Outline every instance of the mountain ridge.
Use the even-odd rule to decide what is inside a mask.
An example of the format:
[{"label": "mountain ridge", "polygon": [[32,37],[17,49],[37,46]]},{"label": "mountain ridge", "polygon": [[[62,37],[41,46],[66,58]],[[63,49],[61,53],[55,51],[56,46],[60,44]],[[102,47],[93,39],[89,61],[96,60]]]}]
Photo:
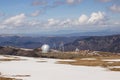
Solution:
[{"label": "mountain ridge", "polygon": [[116,35],[112,35],[106,36],[92,36],[87,38],[81,39],[77,39],[71,43],[65,44],[65,50],[68,50],[66,51],[71,50],[75,50],[75,48],[79,48],[81,50],[88,50],[86,49],[91,50],[103,51],[114,52],[120,52],[120,34]]}]

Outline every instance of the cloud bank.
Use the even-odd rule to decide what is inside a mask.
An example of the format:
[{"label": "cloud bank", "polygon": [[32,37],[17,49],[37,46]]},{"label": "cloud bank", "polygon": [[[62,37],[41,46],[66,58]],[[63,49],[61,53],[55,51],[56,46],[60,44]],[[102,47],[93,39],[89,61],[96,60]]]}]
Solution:
[{"label": "cloud bank", "polygon": [[[83,14],[79,17],[76,19],[68,19],[70,18],[66,19],[61,19],[63,20],[58,19],[54,19],[52,18],[45,21],[35,20],[27,20],[28,16],[26,16],[26,15],[22,13],[18,15],[10,17],[9,18],[2,21],[1,24],[1,25],[6,27],[6,28],[11,26],[12,27],[26,27],[24,26],[29,27],[38,27],[42,28],[40,27],[47,28],[45,27],[49,28],[53,28],[56,27],[54,28],[65,27],[75,26],[86,25],[97,25],[95,24],[99,25],[103,25],[104,22],[105,24],[106,17],[104,12],[103,12],[97,11],[99,12],[94,12],[90,14],[92,15],[88,16],[84,14]],[[37,16],[39,12],[36,12],[37,13],[32,15],[34,16]]]},{"label": "cloud bank", "polygon": [[[111,28],[111,29],[113,28],[114,30],[114,27],[120,25],[119,22],[108,22],[110,21],[107,17],[105,13],[106,12],[97,11],[99,12],[92,12],[92,13],[88,15],[84,14],[80,15],[78,18],[74,18],[70,19],[71,18],[62,19],[58,19],[50,18],[46,20],[42,21],[44,20],[34,19],[30,20],[29,17],[30,16],[27,16],[23,13],[13,16],[10,17],[2,20],[1,22],[0,20],[0,30],[14,31],[15,29],[15,33],[18,29],[18,32],[24,32],[22,33],[26,32],[28,33],[33,32],[38,33],[43,32],[47,32],[51,31],[53,32],[59,30],[77,30],[75,31],[82,30],[80,31],[88,30],[86,31],[92,30],[96,30],[107,29]],[[34,16],[36,16],[35,14]]]}]

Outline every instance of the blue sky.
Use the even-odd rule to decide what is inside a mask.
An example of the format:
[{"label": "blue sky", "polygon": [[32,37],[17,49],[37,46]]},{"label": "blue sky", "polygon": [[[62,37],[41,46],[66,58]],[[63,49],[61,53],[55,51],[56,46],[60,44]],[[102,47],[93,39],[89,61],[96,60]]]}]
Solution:
[{"label": "blue sky", "polygon": [[12,1],[4,0],[0,0],[0,33],[3,34],[38,34],[45,33],[52,34],[56,34],[57,32],[58,31],[62,33],[83,32],[90,32],[103,31],[107,31],[107,30],[119,32],[120,28],[120,0],[10,0]]}]

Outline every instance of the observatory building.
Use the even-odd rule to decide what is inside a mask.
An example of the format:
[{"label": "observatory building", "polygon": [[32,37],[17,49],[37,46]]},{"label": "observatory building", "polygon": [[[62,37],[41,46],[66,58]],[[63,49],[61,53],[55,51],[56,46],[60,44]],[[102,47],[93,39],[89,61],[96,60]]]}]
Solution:
[{"label": "observatory building", "polygon": [[48,53],[50,50],[50,46],[48,44],[44,44],[43,46],[42,44],[41,50],[42,48],[42,53]]}]

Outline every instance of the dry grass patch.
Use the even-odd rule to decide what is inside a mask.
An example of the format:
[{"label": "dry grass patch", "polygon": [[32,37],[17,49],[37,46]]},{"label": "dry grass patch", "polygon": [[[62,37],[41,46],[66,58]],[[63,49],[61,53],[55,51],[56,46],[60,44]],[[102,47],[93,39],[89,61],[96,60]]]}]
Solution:
[{"label": "dry grass patch", "polygon": [[120,68],[109,68],[109,70],[114,71],[120,71]]},{"label": "dry grass patch", "polygon": [[4,58],[2,59],[0,59],[0,61],[19,61],[24,60],[26,59],[21,59],[17,58],[19,59],[16,58],[16,59]]},{"label": "dry grass patch", "polygon": [[111,55],[109,56],[105,56],[95,57],[98,59],[120,59],[120,56],[118,55]]},{"label": "dry grass patch", "polygon": [[65,64],[76,65],[80,66],[78,65],[83,66],[102,66],[102,65],[107,63],[100,60],[82,60],[78,59],[75,61],[70,61],[72,62],[64,61],[58,61],[58,63]]},{"label": "dry grass patch", "polygon": [[0,80],[15,80],[17,79],[12,78],[0,77]]},{"label": "dry grass patch", "polygon": [[99,59],[93,60],[84,60],[76,59],[76,61],[70,61],[72,62],[66,61],[58,61],[58,63],[65,64],[77,65],[86,66],[100,66],[104,67],[113,66],[120,66],[120,62],[118,61],[119,62],[115,62],[103,61]]},{"label": "dry grass patch", "polygon": [[120,61],[115,62],[113,61],[103,61],[101,60],[103,59],[99,58],[95,60],[86,60],[82,59],[84,60],[77,58],[79,59],[73,59],[76,61],[58,61],[57,63],[63,64],[67,64],[81,66],[100,66],[106,68],[108,68],[109,70],[116,71],[120,71],[120,68],[111,68],[109,69],[109,67],[116,66],[120,66]]},{"label": "dry grass patch", "polygon": [[20,57],[9,55],[3,55],[4,57],[9,58],[18,58]]},{"label": "dry grass patch", "polygon": [[[0,75],[0,80],[16,80],[13,78],[1,77]],[[1,71],[0,74],[1,75],[2,75]]]},{"label": "dry grass patch", "polygon": [[108,66],[120,66],[120,61],[116,62],[112,61],[113,62],[109,61],[103,61],[108,63],[105,64]]},{"label": "dry grass patch", "polygon": [[62,59],[69,59],[82,58],[87,58],[92,57],[90,58],[94,57],[98,57],[94,55],[85,55],[85,56],[81,54],[77,54],[70,52],[63,52],[65,53],[59,52],[61,53],[45,53],[47,54],[42,53],[38,54],[40,57],[45,58],[49,58]]}]

